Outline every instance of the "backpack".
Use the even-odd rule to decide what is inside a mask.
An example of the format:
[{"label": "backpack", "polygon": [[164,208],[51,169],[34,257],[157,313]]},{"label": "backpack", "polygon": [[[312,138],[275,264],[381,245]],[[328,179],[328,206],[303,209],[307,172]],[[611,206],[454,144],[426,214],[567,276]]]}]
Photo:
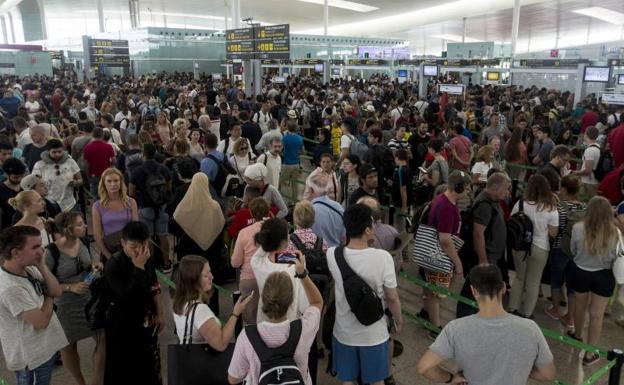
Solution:
[{"label": "backpack", "polygon": [[124,165],[125,163],[125,173],[128,179],[129,180],[135,170],[139,168],[143,163],[143,160],[141,152],[136,152],[138,153],[130,154],[126,155]]},{"label": "backpack", "polygon": [[571,205],[564,201],[562,202],[565,208],[567,215],[567,222],[565,227],[562,232],[560,244],[561,249],[563,253],[569,257],[575,257],[571,250],[571,237],[572,229],[575,224],[583,219],[585,215],[585,209],[574,209]]},{"label": "backpack", "polygon": [[118,130],[121,130],[121,124],[123,121],[127,121],[126,126],[127,128],[129,124],[129,119],[125,118],[121,119],[123,120],[116,121],[114,122],[113,127]]},{"label": "backpack", "polygon": [[317,235],[316,241],[313,248],[307,248],[303,241],[294,233],[290,235],[290,239],[298,250],[299,250],[304,254],[307,268],[311,274],[328,275],[330,274],[328,267],[326,255],[323,249],[323,238]]},{"label": "backpack", "polygon": [[380,174],[384,179],[388,181],[392,181],[394,177],[395,169],[394,156],[392,151],[387,147],[383,146],[381,153],[381,170]]},{"label": "backpack", "polygon": [[159,208],[163,206],[168,202],[170,194],[166,179],[163,176],[159,169],[154,170],[156,171],[150,171],[146,170],[147,174],[144,187],[146,195],[151,203],[150,207]]},{"label": "backpack", "polygon": [[317,105],[313,105],[310,112],[309,117],[309,124],[311,128],[319,128],[323,126],[322,111],[322,107],[321,107]]},{"label": "backpack", "polygon": [[465,241],[463,246],[458,253],[463,265],[464,271],[468,272],[472,267],[478,265],[478,257],[474,248],[474,238],[473,234],[474,226],[474,210],[480,205],[484,203],[488,205],[492,211],[489,222],[487,223],[484,235],[485,241],[487,243],[492,232],[492,226],[497,214],[496,208],[495,208],[493,203],[486,199],[477,201],[469,209],[462,212],[461,215],[461,221],[460,238]]},{"label": "backpack", "polygon": [[358,321],[365,326],[369,326],[380,320],[384,315],[384,311],[382,302],[375,290],[368,285],[363,279],[354,272],[348,264],[344,256],[344,247],[340,246],[335,249],[335,259],[340,271],[343,282],[343,288],[348,305]]},{"label": "backpack", "polygon": [[303,376],[296,364],[294,357],[295,352],[301,336],[302,328],[302,323],[300,319],[290,322],[290,330],[288,338],[285,343],[278,347],[273,348],[269,348],[261,337],[259,333],[256,325],[249,325],[245,327],[245,332],[250,342],[260,361],[260,372],[258,385],[304,385]]},{"label": "backpack", "polygon": [[602,181],[602,180],[608,173],[614,169],[615,163],[611,151],[606,149],[602,149],[597,145],[590,145],[599,148],[600,152],[600,156],[596,165],[593,171],[594,176],[598,181]]},{"label": "backpack", "polygon": [[360,141],[355,137],[351,135],[347,136],[351,139],[351,142],[349,148],[349,152],[351,155],[355,155],[362,159],[368,150],[368,146]]},{"label": "backpack", "polygon": [[533,233],[533,224],[530,218],[523,212],[523,201],[522,198],[519,202],[519,211],[510,217],[507,223],[507,243],[512,250],[521,251],[525,251],[527,256],[530,251],[532,243]]},{"label": "backpack", "polygon": [[212,183],[213,183],[215,190],[220,197],[228,197],[235,196],[239,190],[242,182],[236,170],[234,170],[228,162],[220,160],[210,153],[207,157],[211,159],[216,163],[218,168],[217,175]]}]

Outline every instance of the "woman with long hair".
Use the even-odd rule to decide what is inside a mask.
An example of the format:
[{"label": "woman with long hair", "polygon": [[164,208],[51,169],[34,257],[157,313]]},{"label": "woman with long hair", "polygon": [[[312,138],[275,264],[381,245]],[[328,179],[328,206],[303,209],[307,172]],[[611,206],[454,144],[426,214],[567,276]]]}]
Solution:
[{"label": "woman with long hair", "polygon": [[246,168],[251,164],[255,163],[255,156],[250,150],[250,146],[248,141],[244,140],[239,140],[234,143],[233,148],[233,153],[229,157],[229,162],[234,168],[237,172],[239,176],[243,179],[244,173]]},{"label": "woman with long hair", "polygon": [[100,252],[107,261],[121,248],[120,244],[122,231],[125,225],[130,222],[138,220],[138,208],[135,199],[129,196],[127,187],[124,181],[123,175],[117,168],[108,168],[103,172],[98,185],[98,194],[100,199],[93,203],[91,213],[94,238]]},{"label": "woman with long hair", "polygon": [[511,179],[515,179],[524,180],[525,170],[519,166],[523,166],[527,164],[527,148],[525,144],[522,140],[522,136],[524,131],[520,126],[516,126],[512,132],[510,139],[505,144],[504,149],[505,159],[507,171]]},{"label": "woman with long hair", "polygon": [[341,198],[342,196],[342,204],[345,208],[349,201],[350,196],[360,187],[360,181],[358,172],[361,164],[359,156],[352,154],[346,156],[341,165],[343,173],[340,178],[340,185],[342,188]]},{"label": "woman with long hair", "polygon": [[205,150],[201,142],[202,138],[202,134],[201,130],[195,129],[191,131],[190,138],[190,146],[189,155],[198,161],[201,162],[205,155]]},{"label": "woman with long hair", "polygon": [[193,343],[207,343],[214,349],[218,351],[224,351],[234,335],[236,323],[239,318],[252,298],[259,294],[252,294],[246,297],[241,296],[234,306],[231,314],[222,327],[221,322],[207,304],[212,296],[218,295],[213,288],[213,277],[209,262],[203,257],[195,255],[187,255],[180,260],[175,293],[172,300],[173,316],[176,327],[177,337],[181,343],[184,338],[184,332],[187,319],[194,319],[193,325],[189,325],[191,329],[189,333]]},{"label": "woman with long hair", "polygon": [[556,237],[559,229],[559,215],[557,209],[557,198],[552,192],[547,179],[539,173],[530,177],[523,197],[515,204],[511,213],[512,215],[520,211],[520,205],[523,205],[522,210],[528,218],[532,221],[533,227],[532,243],[530,252],[512,250],[516,271],[516,276],[510,291],[509,308],[511,312],[528,318],[532,316],[538,297],[542,274],[548,258],[550,248],[549,237]]},{"label": "woman with long hair", "polygon": [[471,170],[472,177],[473,183],[480,185],[483,187],[487,181],[488,171],[493,167],[494,149],[491,145],[485,145],[479,149],[476,157],[476,161]]},{"label": "woman with long hair", "polygon": [[[573,226],[570,246],[574,256],[570,284],[574,292],[576,304],[575,315],[576,331],[567,333],[574,338],[581,340],[587,310],[590,315],[587,337],[587,343],[594,346],[599,344],[602,331],[604,313],[615,288],[615,281],[612,270],[614,261],[617,257],[617,244],[622,236],[613,219],[613,210],[611,204],[605,197],[595,196],[588,203],[584,219]],[[583,365],[591,365],[599,360],[598,354],[591,352],[585,352],[583,359]]]},{"label": "woman with long hair", "polygon": [[23,191],[8,200],[8,203],[19,212],[22,214],[22,218],[13,225],[19,226],[29,226],[37,228],[41,232],[42,244],[42,248],[53,242],[53,226],[43,217],[41,215],[45,210],[45,204],[43,199],[36,191],[32,190],[30,191]]},{"label": "woman with long hair", "polygon": [[166,112],[163,111],[158,114],[156,125],[156,130],[164,147],[168,147],[167,146],[173,135],[173,128],[169,120]]},{"label": "woman with long hair", "polygon": [[90,337],[94,337],[96,342],[93,354],[93,378],[91,383],[98,384],[102,383],[104,372],[105,351],[103,334],[102,330],[95,331],[91,330],[86,319],[85,308],[91,297],[89,291],[89,282],[85,281],[89,274],[101,274],[103,267],[102,263],[93,259],[88,247],[80,240],[86,235],[87,225],[79,212],[63,212],[55,217],[55,226],[59,236],[54,243],[49,244],[47,248],[46,262],[52,273],[56,276],[63,291],[62,296],[55,298],[56,313],[70,345],[61,350],[61,355],[64,365],[79,385],[86,384],[80,365],[80,358],[77,348],[77,342]]}]

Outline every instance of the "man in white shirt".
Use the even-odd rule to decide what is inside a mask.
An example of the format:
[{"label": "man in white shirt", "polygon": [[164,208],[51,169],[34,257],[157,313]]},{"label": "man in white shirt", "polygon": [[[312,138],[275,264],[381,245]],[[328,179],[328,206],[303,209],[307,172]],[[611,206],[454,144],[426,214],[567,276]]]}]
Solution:
[{"label": "man in white shirt", "polygon": [[216,125],[212,123],[209,115],[201,115],[198,119],[198,124],[201,131],[205,134],[206,134],[210,132],[214,134],[217,138],[217,140],[220,140],[220,132],[219,125]]},{"label": "man in white shirt", "polygon": [[[374,385],[383,385],[385,379],[390,377],[389,352],[392,350],[390,346],[388,324],[392,324],[391,332],[395,335],[400,334],[403,324],[400,301],[397,290],[397,283],[392,256],[384,250],[370,248],[369,243],[374,236],[372,213],[371,208],[361,203],[349,206],[344,213],[343,219],[346,230],[346,236],[349,242],[345,247],[330,248],[327,252],[328,267],[335,282],[336,317],[333,332],[333,366],[339,380],[346,384],[354,384],[360,375],[363,383]],[[389,310],[393,318],[387,320],[385,315],[372,324],[365,326],[358,321],[348,302],[343,285],[343,276],[337,262],[342,258],[348,265],[377,295]]]},{"label": "man in white shirt", "polygon": [[81,111],[86,113],[87,117],[87,119],[95,123],[97,117],[99,113],[95,106],[95,99],[91,98],[88,99],[87,106]]},{"label": "man in white shirt", "polygon": [[333,168],[334,164],[333,157],[330,153],[325,153],[320,156],[320,167],[318,167],[310,173],[306,179],[306,188],[303,195],[303,199],[307,200],[311,200],[311,189],[312,187],[311,182],[317,174],[322,174],[326,175],[328,179],[327,192],[328,198],[339,203],[341,201],[340,196],[341,191],[340,182]]},{"label": "man in white shirt", "polygon": [[256,163],[261,163],[265,165],[268,171],[266,182],[279,189],[279,184],[282,162],[280,154],[283,146],[281,137],[276,137],[271,140],[269,151],[262,154],[257,159]]},{"label": "man in white shirt", "polygon": [[54,138],[47,141],[47,148],[49,149],[41,154],[41,160],[36,163],[33,168],[32,173],[45,181],[48,185],[49,190],[47,198],[58,204],[64,212],[77,209],[74,194],[74,188],[80,186],[83,182],[78,164],[67,153],[64,149],[63,144],[59,139]]},{"label": "man in white shirt", "polygon": [[31,135],[30,134],[30,130],[27,124],[26,120],[18,116],[13,119],[13,125],[15,130],[17,134],[16,140],[18,148],[23,149],[28,144],[32,143]]},{"label": "man in white shirt", "polygon": [[255,148],[258,154],[269,150],[270,144],[273,138],[277,138],[281,139],[283,136],[281,129],[276,119],[271,119],[268,124],[268,132],[264,133]]},{"label": "man in white shirt", "polygon": [[115,115],[114,119],[114,123],[123,121],[125,119],[130,119],[131,113],[129,109],[127,104],[123,104],[121,110]]},{"label": "man in white shirt", "polygon": [[599,182],[594,175],[594,171],[597,168],[601,152],[600,146],[597,144],[596,139],[598,138],[599,132],[597,128],[593,126],[589,126],[586,130],[584,137],[585,142],[587,145],[582,158],[583,162],[580,170],[574,173],[581,176],[582,188],[581,195],[588,199],[596,195]]},{"label": "man in white shirt", "polygon": [[390,116],[392,120],[393,128],[396,128],[396,121],[401,117],[403,110],[402,104],[403,105],[404,104],[404,100],[403,99],[399,99],[396,106],[390,111]]},{"label": "man in white shirt", "polygon": [[29,226],[13,226],[3,230],[1,249],[3,262],[0,271],[0,341],[6,362],[7,369],[15,372],[18,384],[34,384],[33,377],[38,385],[46,385],[50,383],[55,361],[56,352],[69,344],[54,309],[54,298],[62,295],[63,291],[59,283],[46,264],[40,230]]},{"label": "man in white shirt", "polygon": [[254,114],[252,121],[259,125],[263,134],[267,133],[269,130],[269,122],[271,121],[272,117],[269,111],[270,106],[268,102],[264,101],[261,106],[261,110]]},{"label": "man in white shirt", "polygon": [[[233,154],[234,144],[239,140],[247,140],[246,138],[242,138],[241,133],[241,127],[239,122],[235,122],[231,127],[229,131],[230,135],[224,139],[219,142],[217,149],[217,151],[221,152],[229,156]],[[251,146],[249,146],[249,152],[251,152]]]}]

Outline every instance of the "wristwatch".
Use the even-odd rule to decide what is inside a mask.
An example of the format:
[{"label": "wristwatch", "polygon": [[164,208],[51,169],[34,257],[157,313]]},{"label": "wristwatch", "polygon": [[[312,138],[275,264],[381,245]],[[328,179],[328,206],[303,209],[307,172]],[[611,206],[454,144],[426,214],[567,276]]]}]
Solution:
[{"label": "wristwatch", "polygon": [[303,273],[299,274],[300,273],[295,272],[295,277],[301,279],[303,279],[307,277],[308,275],[308,271],[306,268]]}]

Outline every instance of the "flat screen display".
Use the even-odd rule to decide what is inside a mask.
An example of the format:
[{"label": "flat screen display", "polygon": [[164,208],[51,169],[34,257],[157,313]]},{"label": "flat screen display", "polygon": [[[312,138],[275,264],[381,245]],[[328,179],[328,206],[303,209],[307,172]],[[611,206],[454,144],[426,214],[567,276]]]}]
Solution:
[{"label": "flat screen display", "polygon": [[438,76],[438,66],[436,65],[424,65],[423,68],[423,72],[424,76]]},{"label": "flat screen display", "polygon": [[332,68],[332,75],[339,76],[340,74],[340,68]]},{"label": "flat screen display", "polygon": [[324,70],[324,64],[320,63],[322,64],[315,64],[314,67],[314,71],[318,73],[322,73]]},{"label": "flat screen display", "polygon": [[600,82],[605,83],[609,82],[610,74],[610,67],[604,66],[585,66],[584,71],[583,82]]},{"label": "flat screen display", "polygon": [[500,79],[500,73],[498,72],[487,72],[486,75],[486,79],[489,81],[499,81]]},{"label": "flat screen display", "polygon": [[402,77],[406,78],[407,76],[407,70],[399,70],[398,73],[398,77]]},{"label": "flat screen display", "polygon": [[619,74],[618,77],[617,84],[620,85],[624,85],[624,74]]}]

